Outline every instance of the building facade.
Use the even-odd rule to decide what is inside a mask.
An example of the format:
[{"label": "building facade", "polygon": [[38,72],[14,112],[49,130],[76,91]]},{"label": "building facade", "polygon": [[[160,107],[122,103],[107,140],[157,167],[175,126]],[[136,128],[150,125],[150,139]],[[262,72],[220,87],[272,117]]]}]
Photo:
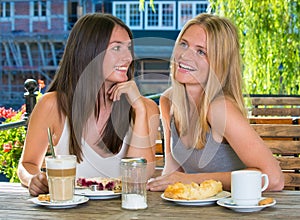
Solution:
[{"label": "building facade", "polygon": [[63,52],[69,32],[79,17],[87,13],[99,12],[112,14],[123,20],[132,30],[134,37],[136,64],[136,79],[142,94],[149,94],[163,92],[169,85],[169,61],[175,40],[180,30],[187,20],[200,13],[206,12],[209,7],[209,1],[181,1],[177,0],[169,1],[154,0],[153,6],[147,0],[142,6],[139,1],[108,0],[11,0],[0,0],[0,106],[17,106],[23,104],[24,82],[27,78],[44,79],[46,86],[52,80]]}]

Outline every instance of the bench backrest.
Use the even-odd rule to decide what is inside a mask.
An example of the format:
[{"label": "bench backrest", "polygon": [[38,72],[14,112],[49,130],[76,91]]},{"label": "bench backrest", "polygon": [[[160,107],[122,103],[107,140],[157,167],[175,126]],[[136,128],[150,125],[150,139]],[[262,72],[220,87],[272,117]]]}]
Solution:
[{"label": "bench backrest", "polygon": [[264,139],[265,143],[269,146],[277,160],[278,160],[283,171],[285,176],[285,189],[291,189],[300,190],[300,156],[300,125],[288,124],[252,124],[253,127],[260,136]]},{"label": "bench backrest", "polygon": [[252,106],[252,116],[300,116],[300,96],[266,96],[264,97],[250,97],[251,102]]}]

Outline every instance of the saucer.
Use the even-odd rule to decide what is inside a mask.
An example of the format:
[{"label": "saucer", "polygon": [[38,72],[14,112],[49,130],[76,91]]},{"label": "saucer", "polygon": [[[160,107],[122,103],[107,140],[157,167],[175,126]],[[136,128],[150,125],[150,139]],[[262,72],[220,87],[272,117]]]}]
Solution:
[{"label": "saucer", "polygon": [[42,201],[38,200],[38,197],[32,198],[28,200],[34,203],[34,204],[47,207],[47,208],[58,209],[72,208],[80,204],[85,203],[90,199],[84,196],[74,195],[74,197],[72,201],[70,201],[59,203],[55,203],[46,201]]},{"label": "saucer", "polygon": [[[260,211],[265,208],[268,207],[274,206],[276,204],[276,200],[275,199],[272,203],[264,205],[246,206],[241,206],[234,204],[234,203],[231,198],[224,198],[217,201],[217,204],[223,207],[225,207],[231,209],[236,212],[256,212]],[[263,199],[265,199],[265,197],[260,198]]]},{"label": "saucer", "polygon": [[87,188],[83,189],[75,189],[75,193],[76,195],[80,195],[90,197],[88,198],[92,200],[97,199],[101,200],[117,198],[121,196],[121,193],[116,193],[113,191],[104,190],[102,191],[93,191]]}]

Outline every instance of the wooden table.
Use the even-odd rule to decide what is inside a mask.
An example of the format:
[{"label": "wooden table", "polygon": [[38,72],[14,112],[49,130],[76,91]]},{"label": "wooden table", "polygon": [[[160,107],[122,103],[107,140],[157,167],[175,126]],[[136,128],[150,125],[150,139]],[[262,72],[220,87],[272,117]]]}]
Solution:
[{"label": "wooden table", "polygon": [[42,206],[38,206],[27,200],[32,197],[28,193],[27,189],[16,183],[10,183],[0,182],[0,219],[70,219],[74,220],[107,219],[117,220],[138,219],[154,219],[158,220],[167,219],[178,219],[182,220],[193,219],[267,219],[299,219],[300,215],[300,191],[288,191],[263,193],[264,196],[272,197],[276,199],[277,203],[275,206],[266,208],[259,212],[249,213],[238,213],[226,208],[217,205],[217,204],[199,207],[183,206],[177,205],[171,202],[164,201],[160,198],[161,192],[148,192],[148,208],[144,210],[133,211],[121,209],[121,198],[106,200],[91,200],[74,208],[66,209],[50,209]]}]

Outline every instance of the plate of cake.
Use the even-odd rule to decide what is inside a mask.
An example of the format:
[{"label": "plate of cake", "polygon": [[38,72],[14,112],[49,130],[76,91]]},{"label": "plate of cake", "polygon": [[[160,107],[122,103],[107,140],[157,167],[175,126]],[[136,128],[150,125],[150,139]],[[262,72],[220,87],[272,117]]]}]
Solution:
[{"label": "plate of cake", "polygon": [[85,178],[82,177],[77,179],[76,183],[75,194],[89,197],[91,199],[111,199],[120,197],[122,189],[122,184],[120,179],[118,178],[105,178],[101,177]]},{"label": "plate of cake", "polygon": [[176,184],[169,185],[161,196],[163,200],[174,202],[179,205],[194,206],[201,206],[215,204],[219,199],[229,197],[230,193],[226,191],[223,191],[222,187],[222,183],[219,181],[211,180],[207,180],[199,184],[193,182],[189,184],[185,184],[180,182],[174,183]]}]

